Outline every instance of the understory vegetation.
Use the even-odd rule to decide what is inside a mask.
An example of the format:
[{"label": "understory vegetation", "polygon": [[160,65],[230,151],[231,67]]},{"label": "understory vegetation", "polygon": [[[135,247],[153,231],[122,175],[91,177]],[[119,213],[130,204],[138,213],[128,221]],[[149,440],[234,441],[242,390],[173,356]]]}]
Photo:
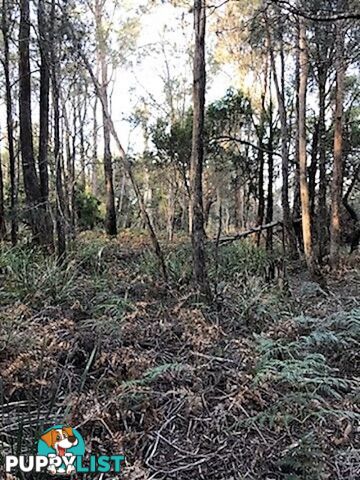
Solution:
[{"label": "understory vegetation", "polygon": [[62,265],[57,259],[29,246],[2,247],[0,258],[0,318],[1,420],[1,445],[5,452],[27,452],[33,448],[30,440],[49,424],[67,422],[80,428],[90,451],[105,453],[124,452],[126,456],[125,478],[134,479],[315,479],[357,479],[360,474],[358,427],[360,416],[359,366],[360,318],[359,289],[360,275],[354,266],[358,258],[350,259],[336,276],[330,276],[325,290],[309,280],[302,265],[288,263],[286,279],[268,281],[266,272],[273,259],[249,240],[208,249],[210,282],[217,296],[212,305],[204,304],[189,286],[191,276],[188,270],[189,246],[183,242],[163,247],[171,279],[166,286],[159,276],[145,234],[125,232],[115,240],[93,232],[80,235]]}]

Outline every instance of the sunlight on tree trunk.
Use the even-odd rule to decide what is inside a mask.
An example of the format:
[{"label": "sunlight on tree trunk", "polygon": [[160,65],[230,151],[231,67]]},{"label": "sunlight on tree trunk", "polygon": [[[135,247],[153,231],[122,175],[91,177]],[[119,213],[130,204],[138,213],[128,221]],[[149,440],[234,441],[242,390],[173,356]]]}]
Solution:
[{"label": "sunlight on tree trunk", "polygon": [[308,75],[308,56],[305,21],[301,18],[299,24],[299,47],[300,51],[299,64],[300,68],[299,85],[299,116],[298,120],[299,126],[299,154],[300,176],[300,188],[303,238],[305,257],[308,268],[312,275],[314,272],[314,260],[312,240],[312,226],[309,197],[309,190],[307,178],[307,163],[306,140],[306,95]]}]

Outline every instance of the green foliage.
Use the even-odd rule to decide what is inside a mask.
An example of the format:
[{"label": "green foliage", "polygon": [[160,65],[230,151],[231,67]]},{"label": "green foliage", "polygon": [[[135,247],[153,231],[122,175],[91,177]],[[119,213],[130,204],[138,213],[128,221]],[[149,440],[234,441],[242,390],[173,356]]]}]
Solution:
[{"label": "green foliage", "polygon": [[158,162],[162,165],[166,165],[170,163],[175,162],[180,169],[187,169],[189,165],[191,154],[192,130],[192,111],[188,111],[183,119],[177,120],[170,126],[168,120],[160,118],[156,121],[155,125],[151,127],[150,132],[152,141],[155,147],[155,153],[154,160]]},{"label": "green foliage", "polygon": [[145,372],[141,379],[134,380],[123,382],[123,386],[127,387],[131,387],[141,385],[148,385],[156,380],[164,374],[168,372],[176,372],[181,370],[186,367],[184,365],[177,363],[164,363],[166,364],[159,365],[155,367],[151,368]]},{"label": "green foliage", "polygon": [[132,304],[127,300],[116,295],[112,295],[107,292],[105,293],[101,292],[92,299],[91,312],[92,318],[82,321],[80,327],[86,331],[90,330],[101,336],[113,336],[117,339],[120,339],[122,322],[125,314],[132,310]]},{"label": "green foliage", "polygon": [[75,206],[78,220],[78,224],[81,229],[93,229],[97,223],[101,222],[101,217],[99,208],[100,202],[96,197],[89,192],[80,189],[76,191],[75,196]]},{"label": "green foliage", "polygon": [[[269,259],[268,255],[264,249],[257,247],[254,243],[243,241],[220,247],[218,253],[218,265],[216,268],[216,253],[214,245],[207,245],[208,271],[210,280],[214,282],[242,280],[251,276],[262,275]],[[191,245],[187,244],[182,244],[174,247],[166,252],[166,261],[171,279],[178,284],[188,284],[192,277],[192,265],[189,260],[191,257]],[[150,250],[143,253],[137,266],[138,272],[156,278],[159,274],[158,262],[154,255]]]},{"label": "green foliage", "polygon": [[255,384],[273,388],[280,393],[278,400],[257,416],[257,421],[268,422],[272,425],[279,423],[292,423],[296,421],[304,421],[311,417],[323,420],[332,417],[341,418],[344,414],[348,417],[360,416],[339,408],[329,409],[327,399],[332,398],[338,402],[343,402],[346,398],[355,394],[359,387],[359,381],[354,377],[344,375],[345,371],[337,367],[334,353],[339,346],[342,352],[351,351],[359,345],[360,335],[360,309],[355,309],[350,312],[336,314],[321,321],[302,317],[295,319],[295,323],[299,329],[306,329],[296,340],[290,341],[285,338],[274,339],[256,336],[259,359],[256,369]]},{"label": "green foliage", "polygon": [[46,304],[54,302],[63,302],[68,300],[74,293],[76,288],[74,281],[77,275],[76,265],[72,261],[64,265],[60,265],[57,258],[53,255],[47,256],[37,248],[15,247],[15,248],[3,249],[0,254],[0,269],[5,271],[7,280],[6,289],[0,290],[0,298],[8,301],[12,299],[24,302],[42,303]]},{"label": "green foliage", "polygon": [[[240,241],[219,247],[219,260],[217,270],[218,279],[221,281],[234,280],[239,280],[249,276],[258,275],[262,275],[269,259],[265,249],[257,247],[252,241]],[[209,260],[209,277],[215,281],[216,270],[215,265],[215,246],[211,245],[208,250]]]}]

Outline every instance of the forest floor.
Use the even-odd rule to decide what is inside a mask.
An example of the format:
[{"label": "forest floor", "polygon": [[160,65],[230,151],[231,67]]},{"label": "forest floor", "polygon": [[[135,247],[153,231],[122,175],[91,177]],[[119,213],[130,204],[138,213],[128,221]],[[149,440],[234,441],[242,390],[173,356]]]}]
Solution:
[{"label": "forest floor", "polygon": [[215,252],[210,252],[210,278],[218,293],[212,306],[200,303],[190,288],[190,246],[181,243],[166,250],[171,280],[167,288],[162,282],[145,236],[128,232],[113,240],[91,233],[81,235],[65,264],[60,268],[53,259],[29,248],[3,249],[0,253],[0,368],[2,379],[0,395],[0,439],[3,451],[29,452],[44,427],[66,422],[79,429],[92,453],[123,454],[127,457],[124,474],[105,478],[135,480],[204,479],[208,480],[263,479],[360,479],[359,405],[360,329],[360,271],[356,267],[359,257],[349,257],[335,276],[329,273],[327,289],[309,281],[302,265],[293,263],[288,265],[288,286],[284,286],[284,279],[267,283],[264,273],[272,259],[249,242],[238,242],[220,249],[218,266]]}]

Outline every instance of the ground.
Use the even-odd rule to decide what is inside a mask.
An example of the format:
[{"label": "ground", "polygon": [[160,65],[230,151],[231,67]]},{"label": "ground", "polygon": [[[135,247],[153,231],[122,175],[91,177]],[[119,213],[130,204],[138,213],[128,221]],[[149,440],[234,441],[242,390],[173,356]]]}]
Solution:
[{"label": "ground", "polygon": [[5,452],[14,447],[27,453],[45,426],[66,422],[79,429],[92,453],[125,453],[126,459],[124,474],[110,478],[169,480],[178,479],[232,480],[239,479],[360,479],[359,408],[360,275],[356,256],[346,258],[340,271],[335,274],[327,273],[327,287],[323,288],[309,280],[301,263],[288,263],[286,278],[266,279],[266,267],[273,260],[247,240],[220,249],[218,266],[215,253],[210,251],[210,276],[216,294],[212,306],[201,303],[190,287],[189,246],[183,243],[165,248],[171,279],[168,286],[162,282],[146,236],[128,232],[111,241],[98,234],[83,234],[76,242],[66,262],[61,267],[50,257],[28,247],[13,249],[4,248],[1,253],[0,370],[2,375],[0,439]]}]

